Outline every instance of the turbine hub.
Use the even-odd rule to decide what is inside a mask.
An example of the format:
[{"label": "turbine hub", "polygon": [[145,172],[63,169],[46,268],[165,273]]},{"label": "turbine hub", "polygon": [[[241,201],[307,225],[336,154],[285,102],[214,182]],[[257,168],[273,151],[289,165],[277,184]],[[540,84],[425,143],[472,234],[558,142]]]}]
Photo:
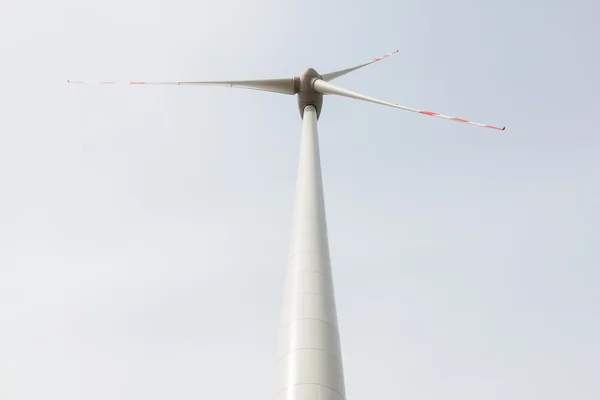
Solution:
[{"label": "turbine hub", "polygon": [[315,90],[313,86],[313,82],[318,79],[322,79],[322,77],[314,68],[308,68],[298,77],[294,78],[295,87],[298,97],[298,105],[301,117],[303,117],[304,108],[309,105],[314,106],[317,112],[317,119],[320,115],[323,101],[323,95]]}]

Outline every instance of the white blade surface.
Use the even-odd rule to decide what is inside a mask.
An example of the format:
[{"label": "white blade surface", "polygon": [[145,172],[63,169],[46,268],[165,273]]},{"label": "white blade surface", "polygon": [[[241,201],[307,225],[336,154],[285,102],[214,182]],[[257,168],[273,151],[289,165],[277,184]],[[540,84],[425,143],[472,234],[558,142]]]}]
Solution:
[{"label": "white blade surface", "polygon": [[313,82],[313,86],[315,90],[323,94],[337,95],[341,96],[370,102],[417,113],[442,118],[449,120],[465,123],[482,127],[504,131],[506,127],[499,127],[480,123],[460,118],[440,114],[436,112],[421,110],[403,106],[393,103],[376,99],[372,97],[366,96],[334,85],[319,79],[318,79]]},{"label": "white blade surface", "polygon": [[383,56],[377,57],[367,62],[353,67],[328,73],[322,75],[322,79],[327,82],[359,69],[386,58],[397,53],[398,53],[399,49],[395,51],[384,55]]},{"label": "white blade surface", "polygon": [[107,81],[97,82],[75,81],[68,81],[69,83],[82,84],[117,84],[140,85],[177,85],[219,86],[249,89],[272,92],[291,95],[296,93],[293,78],[278,78],[276,79],[246,80],[232,81],[181,81],[149,82],[143,81],[113,82]]}]

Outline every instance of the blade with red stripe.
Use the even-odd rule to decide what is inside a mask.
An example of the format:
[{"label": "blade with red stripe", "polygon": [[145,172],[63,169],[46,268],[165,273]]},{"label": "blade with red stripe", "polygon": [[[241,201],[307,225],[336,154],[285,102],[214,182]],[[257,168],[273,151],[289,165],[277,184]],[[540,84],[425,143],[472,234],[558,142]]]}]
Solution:
[{"label": "blade with red stripe", "polygon": [[366,96],[359,93],[342,88],[320,79],[318,79],[313,82],[313,88],[318,92],[323,94],[336,95],[366,101],[391,107],[413,112],[425,115],[437,117],[464,123],[497,130],[503,131],[506,127],[499,127],[480,123],[461,118],[443,115],[436,112],[421,110],[404,106],[389,102],[376,99],[372,97]]},{"label": "blade with red stripe", "polygon": [[354,71],[379,61],[391,56],[399,52],[397,49],[396,51],[388,53],[383,56],[377,57],[365,63],[352,67],[328,73],[322,74],[322,79],[328,82],[347,74]]},{"label": "blade with red stripe", "polygon": [[294,78],[277,78],[275,79],[243,80],[244,81],[167,81],[163,82],[151,81],[132,81],[120,82],[102,81],[98,82],[86,81],[67,81],[68,83],[81,84],[115,84],[138,85],[173,85],[178,86],[183,85],[216,86],[240,88],[259,90],[291,95],[296,93],[294,82]]}]

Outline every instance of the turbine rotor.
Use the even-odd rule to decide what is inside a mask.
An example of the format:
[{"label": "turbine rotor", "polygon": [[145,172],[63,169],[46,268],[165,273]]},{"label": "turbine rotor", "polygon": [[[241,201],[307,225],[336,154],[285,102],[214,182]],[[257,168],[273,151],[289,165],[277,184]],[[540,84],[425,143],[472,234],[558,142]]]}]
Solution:
[{"label": "turbine rotor", "polygon": [[[323,95],[328,94],[360,100],[426,115],[469,124],[481,127],[504,131],[505,128],[476,122],[461,118],[445,115],[435,112],[408,107],[381,100],[342,88],[329,82],[342,76],[384,59],[397,53],[398,50],[373,59],[365,63],[341,70],[335,71],[321,75],[314,68],[309,68],[300,75],[292,78],[286,78],[228,81],[199,81],[145,82],[141,81],[121,82],[126,84],[171,85],[196,85],[232,87],[271,92],[290,95],[297,95],[298,105],[301,117],[303,117],[305,107],[309,105],[314,106],[317,112],[317,119],[320,115],[323,102]],[[83,82],[67,81],[71,83],[88,83],[113,84],[119,82]]]}]

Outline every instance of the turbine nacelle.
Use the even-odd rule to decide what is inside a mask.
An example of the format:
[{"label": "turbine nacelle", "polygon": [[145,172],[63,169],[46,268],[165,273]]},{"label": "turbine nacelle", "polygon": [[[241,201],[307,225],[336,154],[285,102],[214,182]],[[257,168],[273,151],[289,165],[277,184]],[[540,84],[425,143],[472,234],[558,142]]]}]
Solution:
[{"label": "turbine nacelle", "polygon": [[297,94],[298,106],[301,117],[304,117],[304,110],[306,106],[311,105],[315,107],[317,114],[317,119],[320,115],[323,102],[323,94],[316,91],[314,87],[314,82],[322,77],[314,68],[308,68],[298,77],[294,77],[294,87]]}]

